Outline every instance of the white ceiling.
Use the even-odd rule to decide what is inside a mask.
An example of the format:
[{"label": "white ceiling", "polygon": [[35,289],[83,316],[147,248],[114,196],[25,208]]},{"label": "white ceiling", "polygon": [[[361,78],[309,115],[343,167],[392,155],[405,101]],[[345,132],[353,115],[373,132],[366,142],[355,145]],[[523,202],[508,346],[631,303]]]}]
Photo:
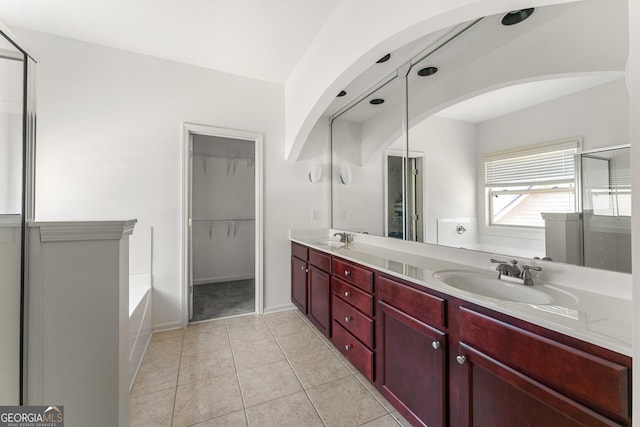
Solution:
[{"label": "white ceiling", "polygon": [[299,61],[341,0],[1,0],[0,5],[0,21],[10,27],[18,27],[191,64],[240,75],[278,83],[285,83]]},{"label": "white ceiling", "polygon": [[479,123],[514,112],[518,111],[559,98],[595,87],[625,77],[622,73],[611,72],[598,74],[552,79],[525,83],[506,87],[485,93],[468,99],[439,111],[436,116],[473,123]]}]

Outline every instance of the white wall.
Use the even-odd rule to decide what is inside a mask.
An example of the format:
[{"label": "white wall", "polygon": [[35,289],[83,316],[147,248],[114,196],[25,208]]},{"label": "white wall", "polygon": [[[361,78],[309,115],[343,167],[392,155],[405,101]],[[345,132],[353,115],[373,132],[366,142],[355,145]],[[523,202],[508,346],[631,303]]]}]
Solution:
[{"label": "white wall", "polygon": [[[381,154],[372,159],[368,159],[367,164],[363,165],[362,160],[364,148],[368,141],[363,140],[363,124],[341,119],[333,121],[332,133],[333,179],[333,228],[346,230],[367,232],[376,235],[384,235],[384,159]],[[345,184],[340,176],[344,171],[351,176],[351,181]]]},{"label": "white wall", "polygon": [[[188,122],[264,133],[265,159],[265,258],[264,303],[267,310],[290,304],[290,257],[289,228],[328,227],[328,197],[325,185],[312,185],[305,179],[309,163],[326,158],[327,147],[321,139],[317,149],[303,162],[289,163],[284,160],[284,102],[282,86],[123,51],[22,30],[13,29],[19,39],[31,47],[40,61],[37,68],[38,114],[36,216],[40,219],[91,219],[138,218],[140,223],[154,227],[153,262],[154,297],[153,316],[155,328],[178,327],[183,319],[181,312],[180,240],[182,122]],[[319,210],[318,221],[311,220],[311,210]]]},{"label": "white wall", "polygon": [[475,191],[476,177],[476,148],[475,144],[476,128],[474,124],[433,116],[409,128],[409,151],[425,152],[424,177],[424,214],[425,243],[437,243],[437,220],[453,218],[473,218],[477,216]]},{"label": "white wall", "polygon": [[612,82],[554,100],[507,115],[483,122],[478,125],[478,152],[480,156],[487,153],[565,139],[575,136],[583,136],[583,150],[585,150],[629,143],[629,98],[624,79],[619,79]]}]

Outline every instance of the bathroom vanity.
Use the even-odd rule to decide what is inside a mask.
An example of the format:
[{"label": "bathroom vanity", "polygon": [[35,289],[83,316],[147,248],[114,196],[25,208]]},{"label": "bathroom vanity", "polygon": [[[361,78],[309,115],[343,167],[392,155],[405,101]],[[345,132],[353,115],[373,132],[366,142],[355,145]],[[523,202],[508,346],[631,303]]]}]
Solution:
[{"label": "bathroom vanity", "polygon": [[434,279],[438,271],[464,271],[481,275],[488,271],[449,261],[357,242],[344,248],[312,238],[292,236],[292,300],[333,343],[340,352],[414,425],[442,426],[446,425],[503,426],[520,425],[561,426],[631,425],[631,337],[620,336],[620,331],[593,328],[592,318],[615,325],[606,310],[612,306],[619,316],[631,318],[631,303],[623,299],[575,289],[565,289],[575,298],[561,300],[566,307],[550,303],[530,304],[472,294]]}]

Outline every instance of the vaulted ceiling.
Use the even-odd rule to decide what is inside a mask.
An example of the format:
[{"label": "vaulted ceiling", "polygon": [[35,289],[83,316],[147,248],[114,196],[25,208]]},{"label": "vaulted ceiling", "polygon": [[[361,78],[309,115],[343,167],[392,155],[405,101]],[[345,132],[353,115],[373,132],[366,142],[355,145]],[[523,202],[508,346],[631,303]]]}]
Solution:
[{"label": "vaulted ceiling", "polygon": [[284,84],[341,0],[91,0],[1,0],[0,5],[0,19],[9,29],[16,27],[55,35],[168,59],[262,80]]}]

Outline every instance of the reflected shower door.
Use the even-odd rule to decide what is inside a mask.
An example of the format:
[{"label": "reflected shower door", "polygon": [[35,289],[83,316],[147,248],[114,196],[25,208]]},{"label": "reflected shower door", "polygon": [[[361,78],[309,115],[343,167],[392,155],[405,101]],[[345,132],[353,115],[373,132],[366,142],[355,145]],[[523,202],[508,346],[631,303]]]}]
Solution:
[{"label": "reflected shower door", "polygon": [[24,168],[24,124],[23,116],[24,94],[24,55],[10,43],[0,36],[0,405],[16,405],[20,403],[21,381],[21,311],[24,210],[23,172]]},{"label": "reflected shower door", "polygon": [[630,148],[626,147],[599,151],[581,155],[582,187],[583,240],[584,266],[622,272],[631,273],[631,181]]}]

